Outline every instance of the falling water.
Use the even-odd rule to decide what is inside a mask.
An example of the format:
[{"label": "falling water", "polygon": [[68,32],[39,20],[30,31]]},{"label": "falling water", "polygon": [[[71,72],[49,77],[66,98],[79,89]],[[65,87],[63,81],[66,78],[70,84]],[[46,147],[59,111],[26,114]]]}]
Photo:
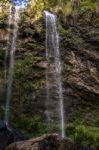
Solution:
[{"label": "falling water", "polygon": [[[10,31],[12,20],[12,16],[13,18],[12,13],[12,5],[10,5],[8,18],[8,28]],[[10,39],[10,34],[8,32],[8,42]]]},{"label": "falling water", "polygon": [[[60,114],[61,130],[61,135],[63,139],[65,137],[64,124],[64,113],[63,96],[62,89],[61,72],[61,62],[60,58],[59,41],[59,35],[57,31],[57,26],[56,24],[57,20],[56,16],[52,14],[47,11],[44,11],[46,22],[46,57],[49,64],[49,68],[51,68],[46,71],[47,93],[47,104],[49,108],[49,104],[53,105],[54,101],[51,96],[51,92],[56,91],[56,97],[58,97],[59,103],[59,108],[57,108]],[[51,114],[50,111],[47,111],[47,116],[49,122],[51,118]],[[51,83],[52,85],[53,83],[53,89],[51,89],[52,87]],[[58,105],[54,106],[57,107],[57,106]]]},{"label": "falling water", "polygon": [[[10,40],[10,32],[12,20],[12,6],[11,4],[9,8],[8,19],[8,46],[9,48]],[[4,65],[6,66],[4,66],[5,72],[5,80],[6,82],[7,74],[7,63],[8,53],[8,49],[6,49],[5,55],[5,59],[4,63],[5,61]]]},{"label": "falling water", "polygon": [[[6,102],[6,106],[5,117],[5,121],[8,126],[9,122],[9,111],[11,96],[12,89],[13,77],[14,70],[15,58],[16,44],[16,43],[18,27],[19,15],[19,9],[16,5],[15,7],[15,11],[13,24],[14,24],[13,34],[11,47],[10,54],[9,68],[8,75],[8,80],[7,89]],[[9,25],[10,25],[12,18],[13,15],[12,12],[13,14],[12,9],[9,14],[10,14],[9,17],[10,15],[9,20]]]}]

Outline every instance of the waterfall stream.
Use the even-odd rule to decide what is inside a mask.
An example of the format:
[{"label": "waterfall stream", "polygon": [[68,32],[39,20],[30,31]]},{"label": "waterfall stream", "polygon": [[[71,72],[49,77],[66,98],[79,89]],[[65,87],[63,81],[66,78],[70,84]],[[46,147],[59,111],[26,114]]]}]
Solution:
[{"label": "waterfall stream", "polygon": [[[13,18],[12,13],[12,5],[10,5],[8,18],[8,28],[10,31],[12,20],[12,16]],[[10,39],[10,33],[8,33],[8,42]]]},{"label": "waterfall stream", "polygon": [[[12,21],[13,21],[14,28],[13,29],[13,33],[11,46],[10,53],[9,68],[8,73],[7,84],[7,88],[6,103],[5,117],[5,121],[8,126],[9,122],[9,112],[10,104],[11,96],[12,88],[13,78],[14,70],[15,58],[16,44],[18,29],[19,13],[19,9],[16,5],[14,8],[15,8],[14,18],[13,19],[13,14],[12,7],[10,7],[9,16],[9,22],[8,20],[9,28]],[[8,40],[10,40],[9,38]],[[9,37],[10,39],[10,36]]]},{"label": "waterfall stream", "polygon": [[12,5],[10,5],[8,16],[8,43],[7,41],[8,45],[8,48],[5,53],[5,62],[4,60],[5,64],[4,62],[5,75],[5,83],[7,79],[7,64],[8,52],[10,41],[10,32],[12,21]]},{"label": "waterfall stream", "polygon": [[[46,23],[46,58],[48,62],[48,69],[46,71],[46,78],[47,96],[47,100],[46,105],[47,109],[46,113],[48,120],[50,123],[55,121],[55,117],[60,114],[60,115],[59,119],[57,116],[57,121],[60,125],[61,123],[61,135],[63,139],[65,137],[64,124],[64,108],[63,99],[63,95],[62,91],[63,91],[62,87],[61,72],[62,67],[61,66],[60,52],[59,45],[59,35],[57,29],[57,19],[55,15],[48,12],[49,11],[44,11]],[[54,105],[54,109],[53,107]]]}]

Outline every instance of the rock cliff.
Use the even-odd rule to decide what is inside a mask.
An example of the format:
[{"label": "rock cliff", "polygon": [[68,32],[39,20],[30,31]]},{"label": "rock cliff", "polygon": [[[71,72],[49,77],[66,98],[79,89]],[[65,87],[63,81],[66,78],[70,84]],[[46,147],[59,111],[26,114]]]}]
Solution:
[{"label": "rock cliff", "polygon": [[[63,87],[64,103],[65,107],[64,109],[67,135],[71,138],[81,144],[80,138],[86,141],[87,132],[85,127],[88,129],[89,143],[83,143],[85,144],[98,147],[99,145],[97,144],[99,139],[98,133],[99,129],[99,17],[91,11],[86,12],[79,12],[77,19],[72,24],[69,20],[67,23],[63,23],[59,17],[58,27],[60,35],[60,49],[62,64],[62,75]],[[43,134],[46,132],[46,108],[45,104],[46,100],[46,82],[45,71],[48,65],[45,54],[45,20],[43,19],[43,15],[40,19],[35,18],[35,12],[29,9],[25,10],[27,11],[21,13],[21,18],[19,24],[19,29],[17,43],[17,48],[15,58],[16,59],[15,64],[12,96],[10,110],[10,119],[12,126],[19,128],[27,137],[35,136]],[[0,71],[1,69],[0,76],[0,117],[3,118],[5,107],[5,98],[6,88],[7,82],[4,77],[5,72],[4,67],[6,62],[8,68],[9,54],[5,62],[5,53],[7,49],[9,53],[10,48],[11,40],[9,44],[7,41],[8,34],[7,23],[7,15],[2,14],[0,22]],[[52,124],[52,130],[57,131],[57,127]],[[84,134],[79,137],[77,134],[82,132],[84,129]],[[94,136],[91,134],[95,134],[95,139],[91,138]],[[56,97],[53,94],[52,97]],[[81,128],[79,130],[79,124]],[[13,30],[13,24],[12,27]]]}]

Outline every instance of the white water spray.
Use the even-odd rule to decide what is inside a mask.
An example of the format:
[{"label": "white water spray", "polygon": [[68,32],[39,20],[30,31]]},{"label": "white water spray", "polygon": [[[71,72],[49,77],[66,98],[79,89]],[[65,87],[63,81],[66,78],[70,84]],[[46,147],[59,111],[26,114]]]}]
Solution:
[{"label": "white water spray", "polygon": [[[56,16],[52,14],[47,11],[44,11],[45,16],[46,20],[46,57],[49,64],[49,67],[52,69],[48,69],[46,72],[47,91],[47,104],[49,105],[51,102],[53,106],[54,101],[51,96],[52,93],[51,93],[53,89],[51,89],[52,87],[53,86],[49,84],[54,84],[54,91],[55,89],[57,94],[56,98],[57,96],[59,100],[59,108],[55,108],[58,109],[60,114],[61,130],[61,135],[63,139],[65,137],[64,122],[64,111],[63,96],[62,89],[63,91],[62,87],[61,72],[61,62],[60,58],[59,41],[59,35],[57,31],[57,26],[56,24],[57,20]],[[51,112],[49,111],[46,112],[47,116],[49,122],[51,119]]]},{"label": "white water spray", "polygon": [[[10,104],[11,96],[12,88],[13,78],[14,70],[15,58],[16,44],[18,29],[19,14],[19,9],[16,5],[15,10],[14,19],[13,23],[14,25],[13,34],[11,47],[10,54],[9,68],[8,73],[8,81],[7,88],[6,103],[5,117],[5,121],[8,126],[9,122],[9,114]],[[13,16],[12,7],[11,10],[9,14],[9,28],[12,21]],[[10,36],[9,37],[10,39]]]}]

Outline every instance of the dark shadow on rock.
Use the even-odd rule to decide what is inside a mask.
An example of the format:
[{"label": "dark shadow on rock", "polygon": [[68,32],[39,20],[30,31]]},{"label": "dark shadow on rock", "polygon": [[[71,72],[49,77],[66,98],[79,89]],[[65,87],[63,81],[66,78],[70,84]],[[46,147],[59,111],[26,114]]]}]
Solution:
[{"label": "dark shadow on rock", "polygon": [[2,120],[0,120],[0,150],[5,150],[6,146],[7,146],[12,143],[17,141],[24,140],[24,138],[22,134],[16,129],[15,129],[8,127],[7,127],[6,123]]},{"label": "dark shadow on rock", "polygon": [[13,134],[7,127],[4,121],[0,120],[0,150],[4,150],[6,146],[12,143],[13,141],[14,143],[14,138]]}]

